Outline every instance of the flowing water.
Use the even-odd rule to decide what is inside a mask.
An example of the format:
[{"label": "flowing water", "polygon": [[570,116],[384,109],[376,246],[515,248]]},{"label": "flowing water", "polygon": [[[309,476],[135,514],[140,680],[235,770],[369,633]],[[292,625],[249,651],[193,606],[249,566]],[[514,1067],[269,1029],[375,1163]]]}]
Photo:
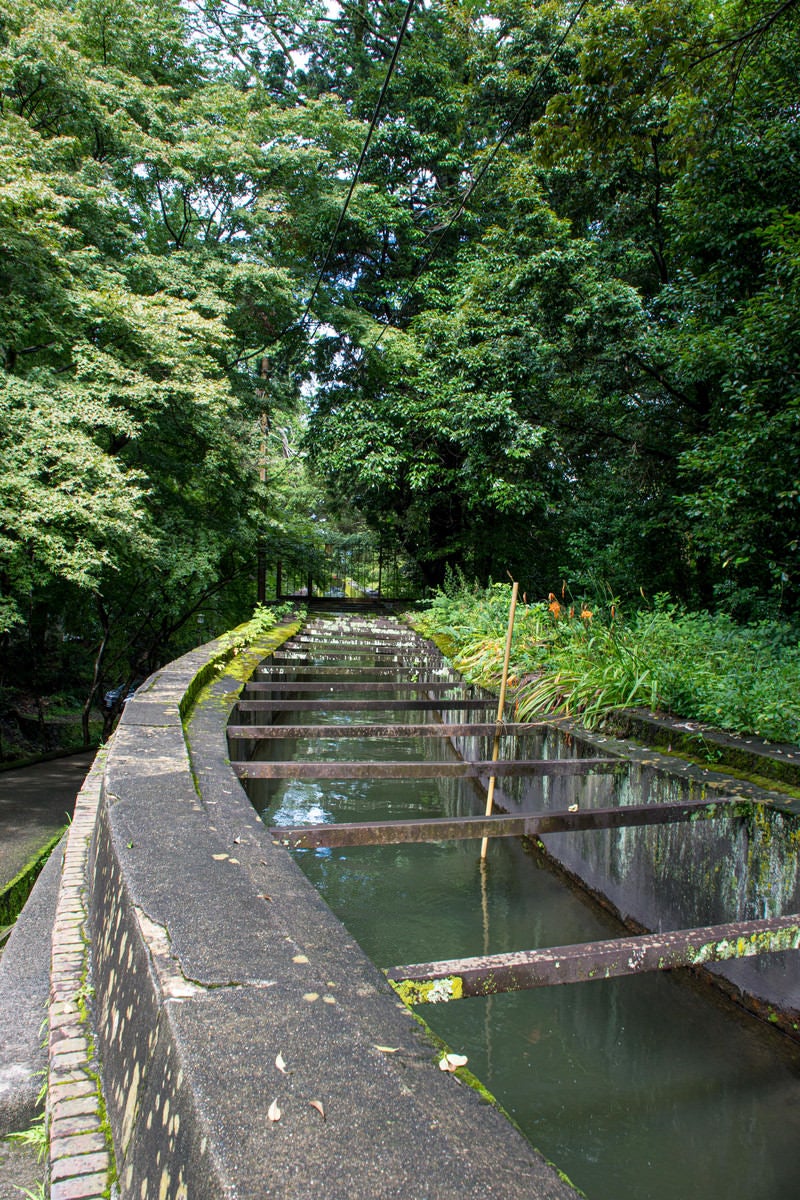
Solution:
[{"label": "flowing water", "polygon": [[[468,1056],[469,1065],[532,1142],[593,1200],[784,1200],[800,1194],[800,1047],[732,1008],[703,985],[661,973],[425,1006],[418,1011],[451,1048]],[[478,841],[296,852],[299,864],[367,953],[381,966],[586,941],[620,935],[620,926],[515,839],[493,839],[484,869],[480,865]],[[450,816],[482,812],[484,795],[468,780],[305,781],[250,781],[247,788],[266,823],[286,825],[390,819],[413,815]],[[448,743],[413,737],[387,742],[336,737],[262,743],[255,757],[350,760],[455,757]],[[419,713],[293,713],[293,724],[419,722]]]}]

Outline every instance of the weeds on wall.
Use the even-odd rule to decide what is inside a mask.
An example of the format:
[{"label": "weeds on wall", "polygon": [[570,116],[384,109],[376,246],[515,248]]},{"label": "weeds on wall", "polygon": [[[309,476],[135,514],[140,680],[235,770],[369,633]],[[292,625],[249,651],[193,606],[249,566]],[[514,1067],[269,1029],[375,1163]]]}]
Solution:
[{"label": "weeds on wall", "polygon": [[[614,709],[640,706],[774,741],[800,742],[800,629],[794,624],[768,617],[747,625],[738,625],[725,613],[690,612],[662,594],[633,612],[623,612],[614,597],[575,598],[564,583],[555,594],[519,605],[512,649],[510,684],[515,688],[517,716],[521,719],[550,712],[575,716],[592,728]],[[413,617],[416,628],[444,644],[458,669],[471,681],[490,687],[499,683],[509,600],[508,584],[495,584],[485,589],[472,586],[461,575],[451,574],[424,612]]]}]

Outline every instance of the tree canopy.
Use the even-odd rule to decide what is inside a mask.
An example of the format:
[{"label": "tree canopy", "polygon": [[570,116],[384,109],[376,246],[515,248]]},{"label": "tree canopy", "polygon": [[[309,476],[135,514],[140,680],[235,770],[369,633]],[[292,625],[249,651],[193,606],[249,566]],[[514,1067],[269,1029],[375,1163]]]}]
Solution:
[{"label": "tree canopy", "polygon": [[[12,678],[24,658],[34,688],[56,685],[66,645],[94,690],[147,672],[209,606],[234,616],[252,600],[255,553],[299,555],[313,510],[339,504],[409,551],[432,583],[453,563],[484,579],[510,570],[541,595],[564,577],[625,595],[642,587],[750,616],[764,602],[795,612],[800,553],[799,32],[796,0],[418,0],[396,54],[407,0],[281,0],[0,0],[0,627]],[[371,138],[345,216],[342,209],[368,134]]]},{"label": "tree canopy", "polygon": [[[448,561],[459,561],[483,577],[510,567],[536,588],[565,575],[583,583],[603,580],[616,593],[665,588],[689,600],[746,609],[767,597],[793,609],[798,562],[798,332],[796,326],[798,25],[796,4],[642,0],[632,3],[436,5],[424,9],[452,50],[435,61],[459,64],[446,93],[460,116],[447,121],[450,161],[457,163],[455,191],[449,198],[432,159],[407,158],[404,179],[427,181],[433,197],[414,223],[430,240],[493,153],[494,162],[420,275],[395,284],[395,305],[387,314],[374,303],[372,279],[349,279],[350,299],[390,326],[378,345],[345,329],[327,352],[339,373],[326,379],[311,419],[311,444],[317,466],[344,493],[353,490],[374,521],[391,519],[428,560],[433,580]],[[417,72],[414,95],[393,119],[418,128],[417,148],[431,149],[430,113],[444,113],[447,103],[425,105]],[[356,462],[342,460],[342,438],[354,436]]]}]

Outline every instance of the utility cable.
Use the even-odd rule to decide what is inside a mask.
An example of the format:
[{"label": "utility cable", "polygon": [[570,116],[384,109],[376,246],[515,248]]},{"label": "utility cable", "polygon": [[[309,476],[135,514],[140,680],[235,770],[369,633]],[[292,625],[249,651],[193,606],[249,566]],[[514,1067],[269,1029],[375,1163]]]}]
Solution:
[{"label": "utility cable", "polygon": [[[402,310],[411,295],[411,289],[436,255],[445,238],[465,209],[467,203],[487,174],[501,148],[530,102],[544,75],[568,37],[577,21],[590,0],[580,0],[579,5],[569,20],[567,26],[520,103],[503,128],[499,138],[480,170],[464,194],[457,209],[441,232],[437,240],[415,269],[398,314],[402,316]],[[373,343],[367,348],[367,352],[375,349],[391,326],[386,324]]]},{"label": "utility cable", "polygon": [[[371,121],[345,201],[340,211],[335,229],[328,245],[322,265],[318,273],[311,293],[297,326],[298,331],[302,329],[312,307],[337,240],[377,124],[389,84],[392,77],[412,14],[416,0],[408,0],[407,6]],[[272,339],[272,343],[279,341],[296,323],[292,320]],[[239,362],[245,362],[264,353],[264,347],[236,359]]]},{"label": "utility cable", "polygon": [[333,234],[327,249],[324,260],[318,274],[311,294],[297,328],[302,328],[309,313],[329,262],[351,200],[370,144],[376,127],[390,81],[394,71],[416,0],[409,0],[395,44],[392,55],[381,89],[363,147]]}]

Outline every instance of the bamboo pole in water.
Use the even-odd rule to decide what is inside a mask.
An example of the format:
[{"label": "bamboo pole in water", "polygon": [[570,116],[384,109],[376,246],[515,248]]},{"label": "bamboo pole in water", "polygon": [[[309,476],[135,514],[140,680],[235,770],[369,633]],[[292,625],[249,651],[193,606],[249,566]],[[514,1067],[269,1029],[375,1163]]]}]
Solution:
[{"label": "bamboo pole in water", "polygon": [[[500,737],[501,739],[513,631],[519,586],[518,582],[513,581],[512,591],[502,673],[501,686],[498,701],[497,716],[491,762],[497,762],[499,757]],[[489,780],[485,812],[486,817],[492,815],[495,784],[495,777],[493,774]],[[489,838],[483,838],[481,844],[480,859],[485,860],[487,853]]]}]

